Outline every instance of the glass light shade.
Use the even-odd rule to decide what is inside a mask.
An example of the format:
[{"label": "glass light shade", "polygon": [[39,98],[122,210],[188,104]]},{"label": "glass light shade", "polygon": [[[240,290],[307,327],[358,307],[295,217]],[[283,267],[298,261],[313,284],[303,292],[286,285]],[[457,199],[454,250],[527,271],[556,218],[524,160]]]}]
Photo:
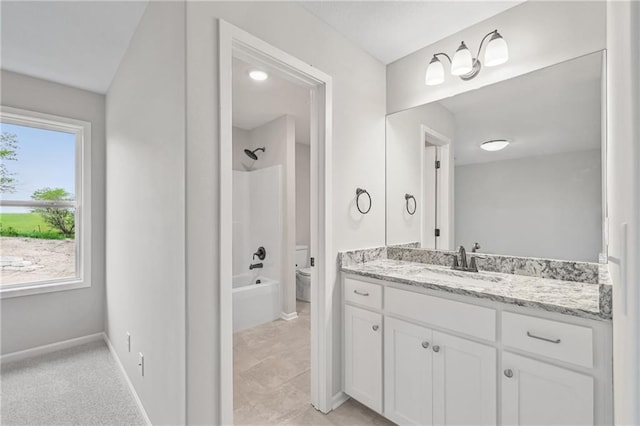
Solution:
[{"label": "glass light shade", "polygon": [[484,65],[490,67],[499,65],[505,63],[509,59],[508,47],[506,42],[499,33],[495,33],[491,38],[487,46],[484,57]]},{"label": "glass light shade", "polygon": [[509,145],[510,142],[506,140],[502,139],[497,139],[499,140],[492,140],[484,142],[480,145],[480,148],[486,151],[497,151],[501,150],[505,148]]},{"label": "glass light shade", "polygon": [[425,75],[425,84],[430,86],[437,85],[443,83],[444,79],[444,67],[440,60],[434,56],[427,68]]},{"label": "glass light shade", "polygon": [[463,41],[460,46],[456,52],[452,60],[451,70],[451,74],[456,76],[463,75],[468,73],[472,70],[473,66],[473,59],[471,53],[464,43]]},{"label": "glass light shade", "polygon": [[251,78],[257,81],[263,81],[267,79],[269,75],[265,72],[260,70],[253,70],[249,72],[250,79]]}]

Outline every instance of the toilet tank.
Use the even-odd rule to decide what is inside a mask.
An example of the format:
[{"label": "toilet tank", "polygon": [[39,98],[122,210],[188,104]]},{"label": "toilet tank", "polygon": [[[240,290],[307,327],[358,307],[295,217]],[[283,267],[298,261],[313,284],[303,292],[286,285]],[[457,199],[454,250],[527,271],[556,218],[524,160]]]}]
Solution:
[{"label": "toilet tank", "polygon": [[304,245],[297,245],[296,248],[295,260],[296,264],[296,269],[304,268],[308,267],[308,246]]}]

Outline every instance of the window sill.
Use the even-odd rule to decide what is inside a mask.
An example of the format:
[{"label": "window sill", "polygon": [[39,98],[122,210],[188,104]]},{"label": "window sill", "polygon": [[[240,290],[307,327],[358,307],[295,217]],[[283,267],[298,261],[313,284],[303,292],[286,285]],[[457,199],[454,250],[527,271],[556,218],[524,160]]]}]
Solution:
[{"label": "window sill", "polygon": [[53,281],[49,281],[33,284],[16,285],[15,287],[5,288],[0,288],[0,299],[35,295],[55,292],[71,290],[83,288],[87,288],[91,286],[90,282],[83,280],[79,280],[71,279],[73,280]]}]

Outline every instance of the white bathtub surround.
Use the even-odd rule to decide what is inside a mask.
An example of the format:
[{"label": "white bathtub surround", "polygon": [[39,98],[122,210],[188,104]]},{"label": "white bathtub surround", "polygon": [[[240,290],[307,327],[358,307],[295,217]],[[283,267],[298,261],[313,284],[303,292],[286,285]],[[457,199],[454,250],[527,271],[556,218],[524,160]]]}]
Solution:
[{"label": "white bathtub surround", "polygon": [[[269,272],[267,276],[276,278],[281,282],[282,306],[282,312],[284,316],[295,314],[295,275],[293,271],[295,238],[296,238],[295,219],[296,210],[295,201],[295,149],[296,129],[294,117],[287,115],[283,115],[257,127],[247,130],[233,128],[233,171],[239,170],[253,172],[277,166],[281,166],[281,178],[279,187],[281,192],[280,211],[280,218],[282,223],[280,236],[281,244],[280,270],[277,276]],[[242,272],[243,265],[237,265],[237,262],[242,262],[241,254],[234,249],[234,276]],[[252,160],[244,153],[244,149],[254,150],[262,147],[266,148],[264,152],[258,152],[258,160]],[[235,200],[237,192],[234,188],[234,208],[233,217],[234,223],[243,213],[238,211]],[[250,188],[244,188],[245,194]],[[234,247],[236,238],[234,234]],[[255,252],[257,245],[251,253]],[[271,189],[266,189],[268,194]],[[241,98],[240,103],[245,102]]]},{"label": "white bathtub surround", "polygon": [[[252,270],[257,274],[265,276],[278,281],[282,279],[283,240],[282,189],[282,166],[278,165],[266,168],[247,172],[243,171],[233,171],[233,275],[236,276],[251,272],[249,266],[255,263],[262,263],[264,268]],[[262,261],[252,256],[260,247],[264,247],[266,251],[266,258]]]},{"label": "white bathtub surround", "polygon": [[[282,175],[282,165],[275,166],[249,171],[233,171],[233,332],[278,319],[282,311],[283,224]],[[266,255],[264,261],[252,256],[261,247],[265,247]],[[262,262],[263,267],[250,270],[249,265]],[[261,284],[256,284],[256,280],[260,280]]]},{"label": "white bathtub surround", "polygon": [[246,273],[233,277],[233,331],[235,332],[247,329],[276,320],[280,317],[281,311],[281,285],[279,281],[254,273]]}]

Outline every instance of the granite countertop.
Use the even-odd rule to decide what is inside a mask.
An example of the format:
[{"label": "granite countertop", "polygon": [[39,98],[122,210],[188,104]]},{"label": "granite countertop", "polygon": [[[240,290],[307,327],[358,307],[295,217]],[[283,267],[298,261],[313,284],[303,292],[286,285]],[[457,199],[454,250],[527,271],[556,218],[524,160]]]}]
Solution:
[{"label": "granite countertop", "polygon": [[387,259],[376,259],[368,262],[341,266],[343,272],[434,290],[492,300],[499,302],[591,319],[606,320],[611,319],[610,295],[601,294],[601,286],[597,284],[492,272],[484,272],[474,273],[452,270],[446,267],[421,263]]}]

